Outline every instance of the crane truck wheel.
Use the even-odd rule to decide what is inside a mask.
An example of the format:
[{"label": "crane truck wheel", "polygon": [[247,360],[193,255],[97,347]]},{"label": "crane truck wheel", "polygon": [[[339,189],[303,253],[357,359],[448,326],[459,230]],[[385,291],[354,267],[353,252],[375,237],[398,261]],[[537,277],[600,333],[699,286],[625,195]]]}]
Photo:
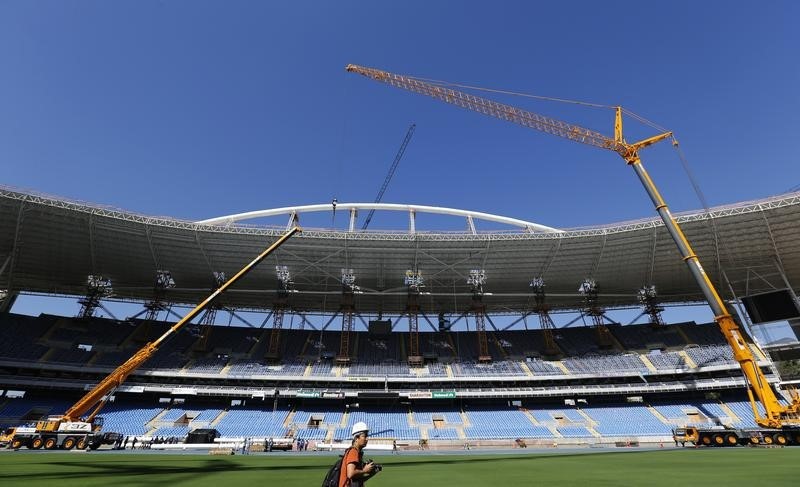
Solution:
[{"label": "crane truck wheel", "polygon": [[715,446],[723,446],[724,442],[724,437],[720,434],[715,434],[713,437],[713,441]]},{"label": "crane truck wheel", "polygon": [[700,438],[701,443],[706,446],[710,446],[712,444],[712,440],[710,436],[705,435]]},{"label": "crane truck wheel", "polygon": [[764,443],[764,444],[769,445],[773,444],[774,442],[773,436],[765,435],[763,439]]},{"label": "crane truck wheel", "polygon": [[736,446],[738,443],[738,437],[733,433],[728,433],[725,437],[725,441],[728,446]]},{"label": "crane truck wheel", "polygon": [[74,437],[70,436],[66,438],[65,438],[62,447],[67,450],[70,450],[74,448],[76,444],[76,440]]},{"label": "crane truck wheel", "polygon": [[80,438],[77,442],[77,449],[81,450],[85,450],[87,446],[87,440],[84,436],[83,438]]},{"label": "crane truck wheel", "polygon": [[773,436],[773,440],[775,444],[783,446],[787,444],[788,442],[786,436],[782,433],[777,433]]},{"label": "crane truck wheel", "polygon": [[44,441],[41,437],[36,437],[32,440],[30,448],[38,450],[42,448]]},{"label": "crane truck wheel", "polygon": [[48,450],[51,450],[56,448],[57,446],[57,442],[56,438],[52,437],[49,437],[44,440],[44,448]]},{"label": "crane truck wheel", "polygon": [[22,447],[24,443],[21,439],[18,439],[16,438],[11,441],[11,448],[14,449],[18,449]]}]

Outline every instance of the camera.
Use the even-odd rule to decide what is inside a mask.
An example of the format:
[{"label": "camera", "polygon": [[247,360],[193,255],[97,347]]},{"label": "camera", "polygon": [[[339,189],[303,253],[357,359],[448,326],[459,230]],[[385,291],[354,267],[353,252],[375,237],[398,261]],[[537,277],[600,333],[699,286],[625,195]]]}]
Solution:
[{"label": "camera", "polygon": [[383,466],[381,464],[373,463],[375,462],[371,459],[368,459],[366,462],[367,464],[372,463],[373,465],[373,471],[377,473],[378,472],[382,471]]}]

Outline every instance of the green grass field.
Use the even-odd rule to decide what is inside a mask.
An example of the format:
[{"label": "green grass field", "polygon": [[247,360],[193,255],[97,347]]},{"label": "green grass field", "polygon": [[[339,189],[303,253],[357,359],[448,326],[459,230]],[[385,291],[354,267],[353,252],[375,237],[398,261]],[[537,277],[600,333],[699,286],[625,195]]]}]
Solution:
[{"label": "green grass field", "polygon": [[[800,448],[768,449],[733,448],[729,449],[668,449],[656,451],[632,451],[598,450],[586,452],[554,452],[515,454],[423,455],[375,456],[375,460],[384,465],[384,471],[369,482],[372,487],[424,486],[431,485],[464,487],[549,485],[554,486],[637,486],[726,485],[781,486],[798,485],[798,464]],[[82,453],[66,452],[59,453],[23,452],[0,452],[0,486],[13,486],[150,486],[154,487],[197,486],[229,487],[244,486],[288,486],[317,487],[335,457],[331,455],[292,455],[212,456],[145,452],[138,454],[103,452]]]}]

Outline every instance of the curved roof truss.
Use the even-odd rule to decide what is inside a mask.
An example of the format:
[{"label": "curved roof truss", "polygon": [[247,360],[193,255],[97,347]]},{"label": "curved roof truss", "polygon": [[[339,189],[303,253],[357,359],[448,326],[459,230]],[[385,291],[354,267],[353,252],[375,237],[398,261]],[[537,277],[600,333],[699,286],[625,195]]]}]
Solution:
[{"label": "curved roof truss", "polygon": [[462,217],[466,219],[467,226],[472,234],[477,234],[473,220],[481,220],[504,224],[519,228],[527,232],[556,233],[562,231],[554,228],[523,220],[474,211],[432,206],[385,203],[342,203],[319,204],[259,210],[217,217],[196,222],[205,225],[231,225],[237,222],[259,218],[286,215],[289,220],[287,226],[294,224],[302,213],[337,211],[348,211],[350,215],[349,233],[356,231],[355,226],[358,210],[374,210],[408,212],[409,216],[409,224],[408,233],[415,234],[415,219],[417,213],[430,213]]}]

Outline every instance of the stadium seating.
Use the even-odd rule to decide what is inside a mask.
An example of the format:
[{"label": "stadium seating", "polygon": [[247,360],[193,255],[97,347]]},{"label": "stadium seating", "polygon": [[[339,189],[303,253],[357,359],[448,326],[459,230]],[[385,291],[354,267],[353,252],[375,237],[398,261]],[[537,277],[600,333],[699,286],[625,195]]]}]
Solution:
[{"label": "stadium seating", "polygon": [[[645,396],[649,403],[601,403],[589,396],[589,405],[570,406],[546,404],[527,398],[520,409],[502,400],[437,402],[431,391],[459,390],[470,378],[484,390],[497,377],[526,391],[611,384],[624,395],[627,387],[657,383],[673,373],[677,384],[698,365],[725,379],[737,374],[737,364],[715,324],[686,323],[655,328],[645,325],[609,327],[626,350],[639,350],[643,355],[596,346],[594,328],[582,327],[554,330],[563,354],[559,360],[543,360],[544,339],[540,330],[489,332],[490,353],[496,359],[489,363],[476,363],[477,336],[474,332],[420,333],[420,348],[433,354],[422,367],[409,368],[403,355],[408,334],[400,331],[382,337],[354,331],[351,342],[352,362],[340,367],[330,357],[339,351],[340,331],[282,329],[280,362],[265,358],[270,331],[238,327],[215,328],[202,348],[198,329],[182,331],[142,367],[142,382],[151,383],[169,375],[181,377],[177,383],[232,388],[240,384],[270,383],[270,388],[283,383],[322,398],[325,391],[359,390],[358,382],[385,385],[408,389],[410,397],[426,398],[381,408],[363,400],[360,407],[346,408],[352,401],[294,398],[281,396],[273,413],[273,401],[232,407],[229,396],[199,398],[167,409],[145,395],[127,396],[122,392],[102,410],[107,430],[130,435],[150,435],[181,438],[194,428],[213,427],[226,436],[292,437],[316,440],[333,438],[348,440],[350,426],[359,420],[371,424],[375,438],[448,440],[487,440],[575,438],[657,437],[666,435],[678,424],[730,424],[743,427],[756,426],[748,400],[735,394],[718,402],[668,393]],[[78,372],[92,378],[123,363],[146,342],[166,330],[170,323],[124,322],[100,318],[84,320],[45,315],[30,317],[0,313],[0,362],[13,367],[43,368],[42,378],[65,372],[65,381],[73,381],[78,367],[87,368]],[[65,412],[72,401],[0,398],[0,425],[14,425]],[[83,340],[94,349],[87,352],[76,347]]]},{"label": "stadium seating", "polygon": [[287,409],[278,409],[270,411],[248,407],[246,408],[231,408],[214,426],[222,436],[241,437],[255,436],[260,437],[285,437],[287,430],[284,423],[289,413]]},{"label": "stadium seating", "polygon": [[582,407],[582,411],[594,421],[593,429],[602,435],[608,437],[641,436],[662,436],[670,433],[672,427],[660,421],[646,406],[627,404],[625,405],[594,405]]},{"label": "stadium seating", "polygon": [[553,438],[552,432],[545,427],[534,425],[518,408],[498,407],[494,408],[487,407],[471,408],[465,411],[471,425],[464,427],[464,433],[468,439],[505,439],[528,438]]}]

